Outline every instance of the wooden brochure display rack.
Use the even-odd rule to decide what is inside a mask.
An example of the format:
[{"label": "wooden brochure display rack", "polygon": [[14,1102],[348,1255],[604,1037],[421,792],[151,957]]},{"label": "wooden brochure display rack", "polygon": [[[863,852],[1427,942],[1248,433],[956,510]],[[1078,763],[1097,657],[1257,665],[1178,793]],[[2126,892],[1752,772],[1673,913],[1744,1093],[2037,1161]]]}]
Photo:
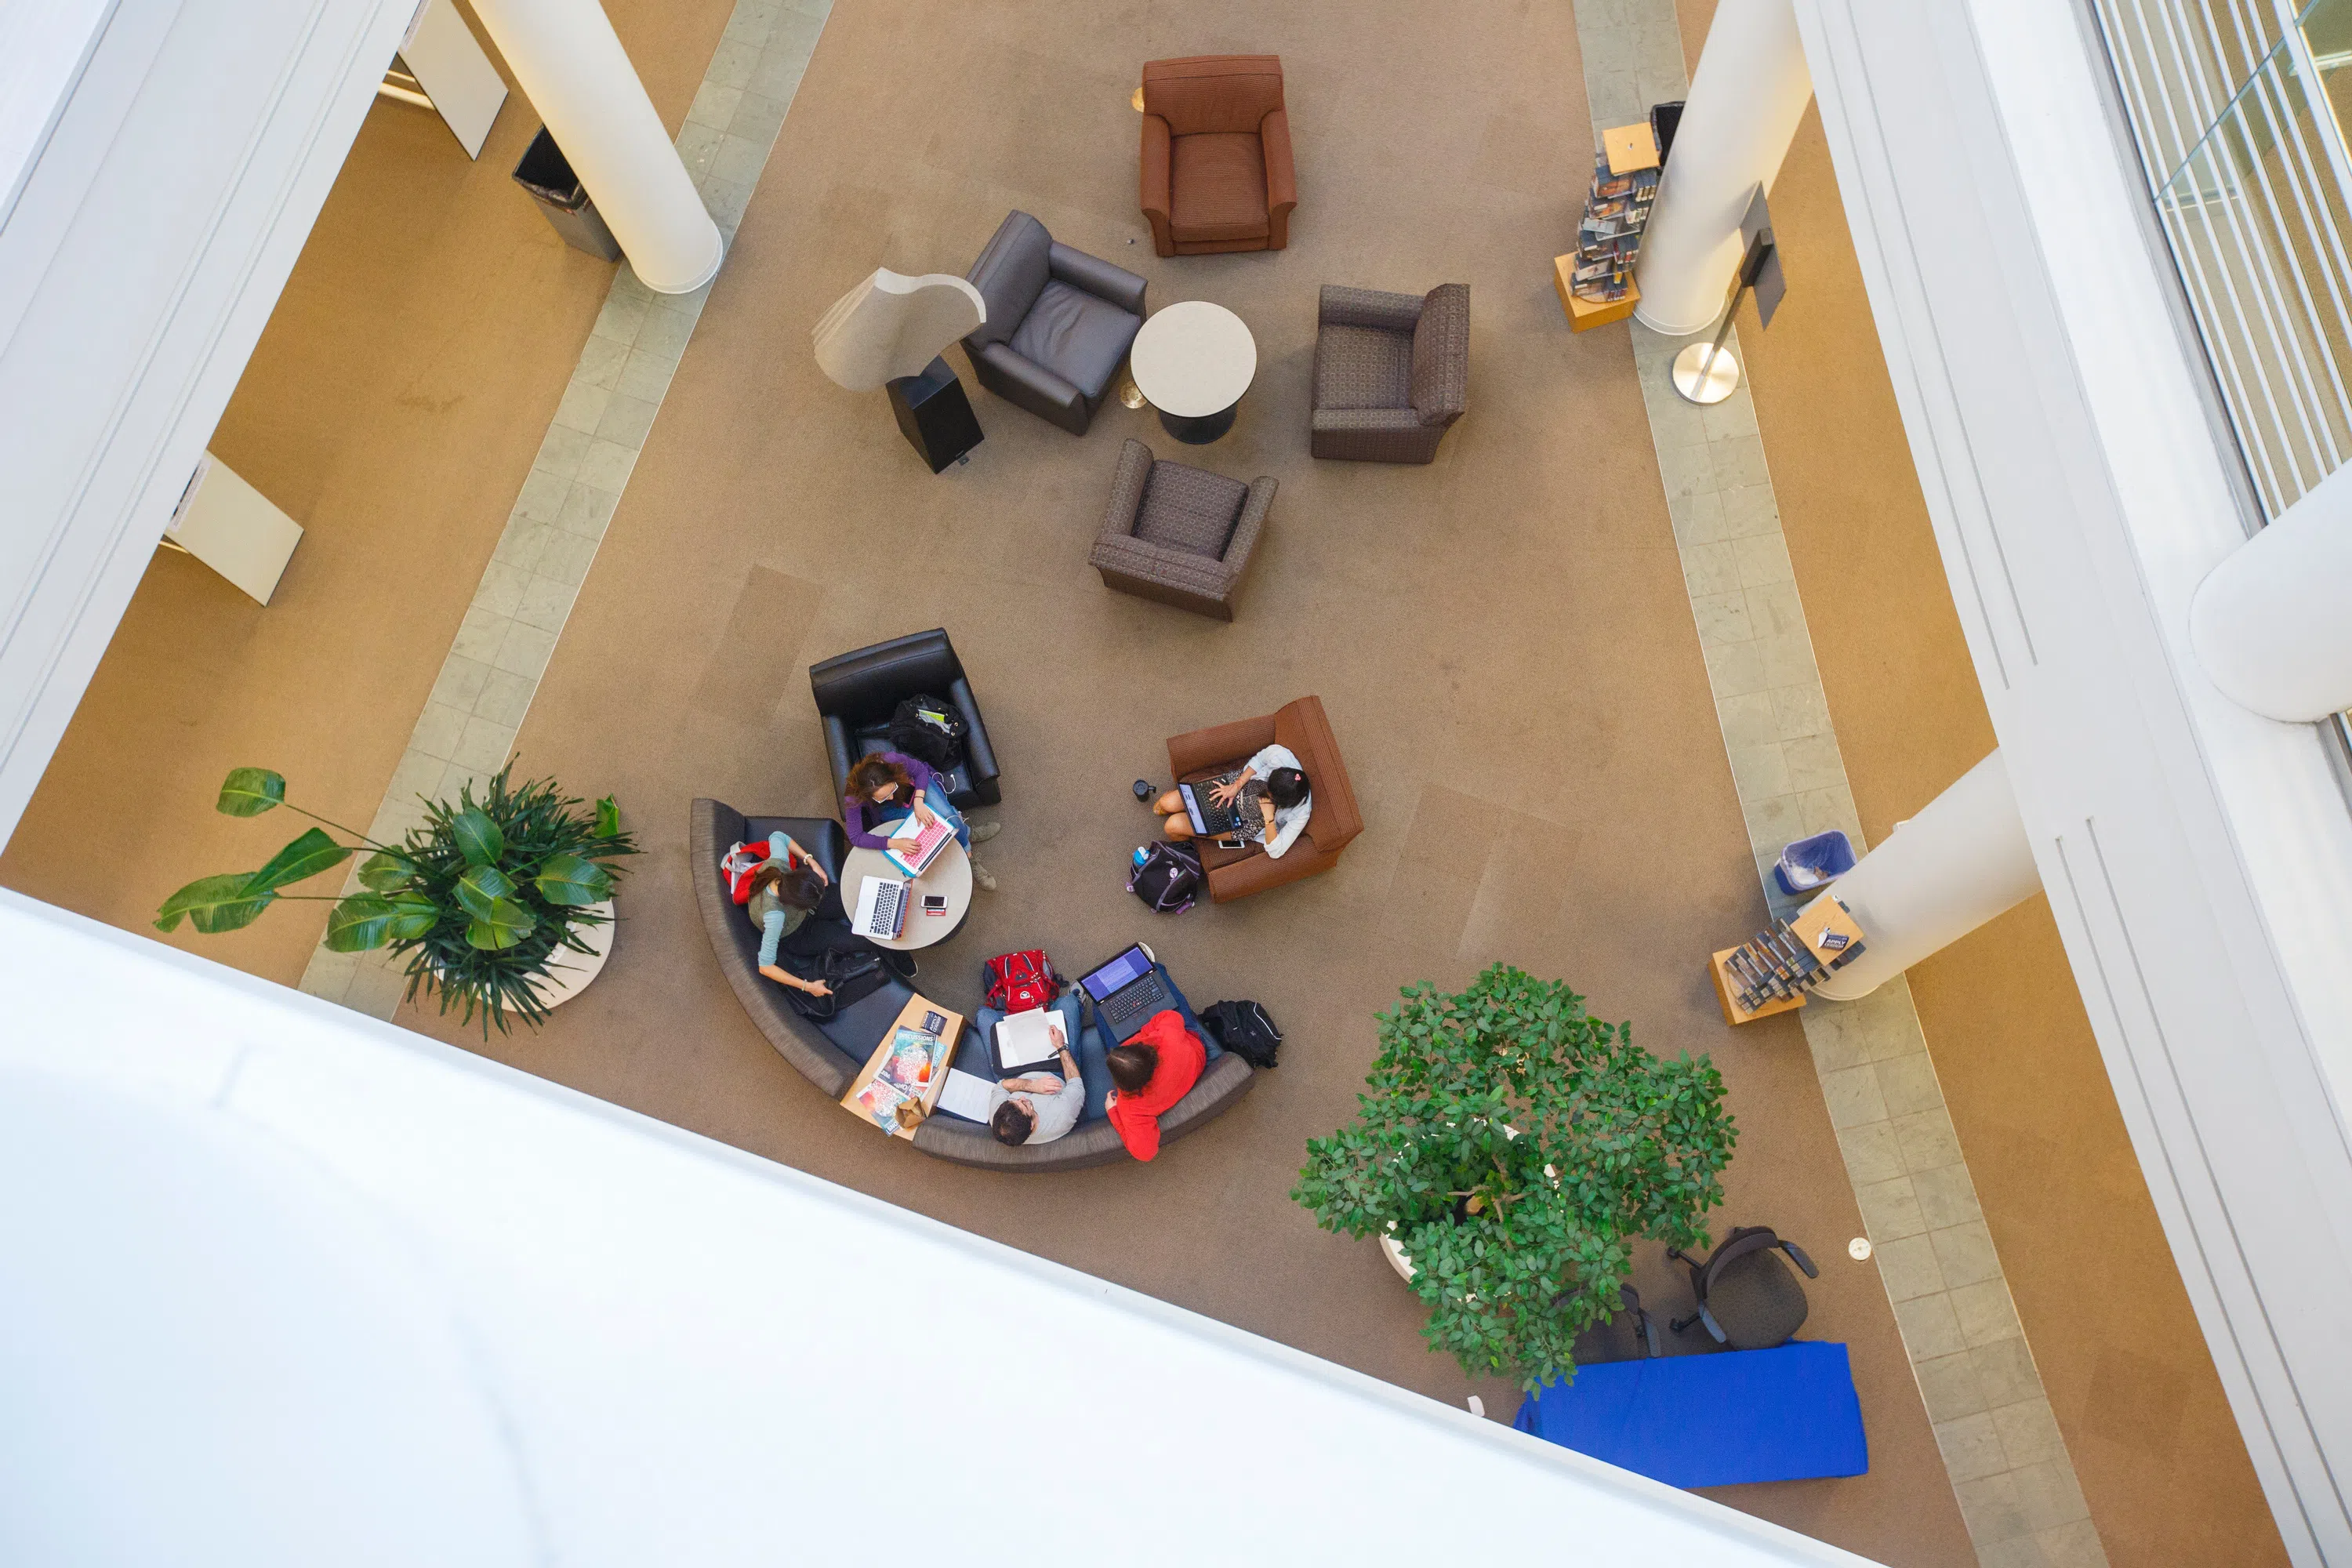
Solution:
[{"label": "wooden brochure display rack", "polygon": [[1764,933],[1742,945],[1712,953],[1707,969],[1727,1023],[1736,1026],[1803,1007],[1813,986],[1864,952],[1864,933],[1843,904],[1826,891],[1772,932]]}]

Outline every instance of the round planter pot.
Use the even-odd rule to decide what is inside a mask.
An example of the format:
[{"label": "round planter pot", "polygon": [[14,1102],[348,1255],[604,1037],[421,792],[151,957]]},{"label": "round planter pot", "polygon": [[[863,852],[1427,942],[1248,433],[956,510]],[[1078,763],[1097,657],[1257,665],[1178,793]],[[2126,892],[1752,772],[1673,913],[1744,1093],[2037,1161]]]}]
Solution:
[{"label": "round planter pot", "polygon": [[1414,1277],[1415,1269],[1409,1258],[1392,1236],[1383,1235],[1378,1238],[1380,1247],[1385,1259],[1404,1281],[1410,1283]]},{"label": "round planter pot", "polygon": [[538,987],[543,1005],[551,1008],[573,997],[597,976],[607,961],[617,928],[612,918],[614,906],[609,900],[589,907],[587,911],[605,917],[603,923],[583,928],[578,933],[592,951],[584,954],[561,948]]}]

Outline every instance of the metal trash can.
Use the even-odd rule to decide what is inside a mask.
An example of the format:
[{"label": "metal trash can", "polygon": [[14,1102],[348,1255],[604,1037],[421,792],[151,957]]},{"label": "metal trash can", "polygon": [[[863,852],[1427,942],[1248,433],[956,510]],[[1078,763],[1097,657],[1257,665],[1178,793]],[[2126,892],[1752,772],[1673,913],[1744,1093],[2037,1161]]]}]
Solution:
[{"label": "metal trash can", "polygon": [[1850,839],[1841,831],[1833,830],[1787,845],[1775,867],[1775,877],[1783,890],[1792,896],[1817,889],[1852,869],[1857,862]]},{"label": "metal trash can", "polygon": [[621,260],[624,252],[549,132],[543,125],[513,171],[513,179],[535,198],[544,217],[569,246],[608,261]]}]

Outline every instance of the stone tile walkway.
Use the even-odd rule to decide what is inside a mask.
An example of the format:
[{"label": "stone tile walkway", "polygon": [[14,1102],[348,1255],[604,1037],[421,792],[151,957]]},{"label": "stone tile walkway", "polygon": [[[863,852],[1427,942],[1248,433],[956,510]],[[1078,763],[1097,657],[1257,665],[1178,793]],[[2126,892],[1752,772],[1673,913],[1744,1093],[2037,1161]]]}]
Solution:
[{"label": "stone tile walkway", "polygon": [[[466,784],[478,785],[503,765],[700,314],[709,289],[674,297],[650,291],[625,261],[620,266],[537,457],[370,827],[368,837],[389,843],[423,822],[425,799],[455,799]],[[830,10],[831,0],[739,0],[675,143],[709,209],[730,244]],[[384,1019],[394,1016],[406,985],[401,971],[378,954],[336,954],[320,946],[307,965],[299,989]]]},{"label": "stone tile walkway", "polygon": [[[1899,977],[1856,1003],[1812,1001],[1799,1014],[1877,1264],[1979,1559],[1985,1568],[2091,1568],[2106,1561],[2000,1269],[1906,982]],[[1744,384],[1726,402],[1703,409],[1682,399],[1670,384],[1671,360],[1690,340],[1663,338],[1635,322],[1627,324],[1678,550],[1755,864],[1776,917],[1800,903],[1780,892],[1769,870],[1789,840],[1836,827],[1864,847],[1790,559],[1750,395]],[[1683,99],[1688,84],[1673,0],[1576,0],[1593,132],[1645,119],[1650,103]],[[1725,931],[1726,945],[1750,933]]]}]

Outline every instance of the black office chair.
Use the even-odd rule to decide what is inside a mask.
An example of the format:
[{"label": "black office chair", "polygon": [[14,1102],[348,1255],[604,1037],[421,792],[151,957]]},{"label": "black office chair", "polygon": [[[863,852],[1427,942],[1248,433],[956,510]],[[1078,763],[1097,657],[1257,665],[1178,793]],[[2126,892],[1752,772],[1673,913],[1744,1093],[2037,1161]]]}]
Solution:
[{"label": "black office chair", "polygon": [[947,634],[940,628],[899,637],[829,658],[810,668],[810,678],[815,706],[822,718],[836,797],[845,792],[849,769],[864,755],[889,749],[888,731],[893,711],[903,699],[922,694],[944,699],[955,705],[967,728],[962,757],[953,769],[942,771],[950,798],[960,810],[1001,803],[998,768],[980,710]]},{"label": "black office chair", "polygon": [[1701,1322],[1715,1341],[1736,1350],[1772,1349],[1787,1342],[1804,1323],[1810,1311],[1803,1289],[1776,1252],[1785,1252],[1808,1279],[1818,1279],[1818,1269],[1801,1247],[1779,1237],[1769,1227],[1736,1227],[1702,1263],[1672,1247],[1665,1255],[1687,1267],[1699,1310],[1691,1317],[1674,1321],[1669,1325],[1678,1334]]},{"label": "black office chair", "polygon": [[[1643,1308],[1637,1290],[1629,1284],[1621,1286],[1620,1297],[1623,1310],[1610,1321],[1593,1324],[1578,1336],[1572,1352],[1577,1365],[1591,1365],[1620,1361],[1656,1358],[1664,1354],[1654,1319]],[[1632,1330],[1630,1352],[1626,1347],[1627,1328]]]}]

